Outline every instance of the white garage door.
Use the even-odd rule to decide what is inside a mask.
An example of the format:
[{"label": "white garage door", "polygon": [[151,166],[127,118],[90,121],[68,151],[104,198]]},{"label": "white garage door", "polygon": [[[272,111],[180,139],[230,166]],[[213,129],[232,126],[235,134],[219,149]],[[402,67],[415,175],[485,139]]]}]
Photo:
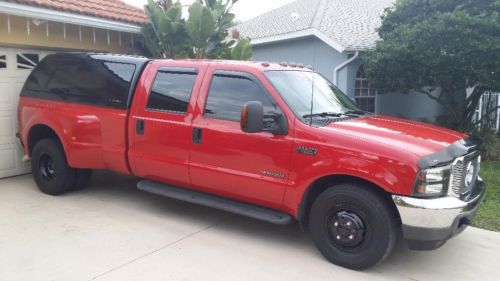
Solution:
[{"label": "white garage door", "polygon": [[29,164],[22,162],[23,151],[15,136],[17,129],[17,105],[20,91],[25,81],[31,70],[38,62],[42,57],[50,53],[45,51],[13,48],[6,48],[0,47],[0,178],[22,174],[30,172]]}]

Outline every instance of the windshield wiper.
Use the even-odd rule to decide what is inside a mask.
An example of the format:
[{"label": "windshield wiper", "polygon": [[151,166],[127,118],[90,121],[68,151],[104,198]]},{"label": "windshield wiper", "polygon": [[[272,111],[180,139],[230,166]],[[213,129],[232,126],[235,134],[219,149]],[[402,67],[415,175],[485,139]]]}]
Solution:
[{"label": "windshield wiper", "polygon": [[302,118],[320,117],[340,117],[346,114],[342,113],[330,112],[323,112],[321,113],[316,113],[303,115]]},{"label": "windshield wiper", "polygon": [[368,114],[368,112],[360,110],[350,110],[343,113],[346,115],[364,115]]}]

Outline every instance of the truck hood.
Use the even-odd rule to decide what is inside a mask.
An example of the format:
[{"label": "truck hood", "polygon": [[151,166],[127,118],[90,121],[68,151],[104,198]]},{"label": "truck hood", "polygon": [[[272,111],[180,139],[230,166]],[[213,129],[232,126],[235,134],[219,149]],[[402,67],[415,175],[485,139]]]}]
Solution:
[{"label": "truck hood", "polygon": [[397,118],[374,115],[332,123],[324,129],[344,134],[348,134],[355,138],[360,139],[400,151],[412,154],[418,158],[429,155],[442,150],[451,144],[467,136],[463,134],[452,130],[432,125]]}]

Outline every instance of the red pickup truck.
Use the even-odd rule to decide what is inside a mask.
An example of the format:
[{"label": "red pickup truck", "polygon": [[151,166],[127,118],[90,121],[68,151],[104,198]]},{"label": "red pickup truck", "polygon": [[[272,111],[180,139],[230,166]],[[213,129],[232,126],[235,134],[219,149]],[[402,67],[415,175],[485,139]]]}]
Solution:
[{"label": "red pickup truck", "polygon": [[368,267],[389,256],[400,228],[411,249],[435,249],[470,224],[484,197],[484,184],[478,175],[480,160],[477,141],[461,133],[426,124],[370,114],[359,110],[351,100],[327,80],[311,70],[294,65],[255,62],[188,60],[153,60],[137,57],[103,54],[61,53],[45,57],[31,73],[22,90],[18,109],[19,137],[32,164],[33,178],[43,193],[56,195],[84,187],[89,179],[92,169],[107,169],[140,177],[139,189],[160,195],[212,207],[278,224],[286,224],[295,220],[308,229],[320,252],[333,263],[356,269]]}]

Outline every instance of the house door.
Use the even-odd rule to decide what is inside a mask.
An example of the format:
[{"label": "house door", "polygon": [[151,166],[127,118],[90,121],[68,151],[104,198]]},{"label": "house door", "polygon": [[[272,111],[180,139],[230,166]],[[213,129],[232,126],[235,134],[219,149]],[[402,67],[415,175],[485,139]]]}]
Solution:
[{"label": "house door", "polygon": [[15,136],[17,132],[17,107],[20,91],[31,70],[38,62],[42,57],[48,54],[48,52],[38,50],[34,50],[0,47],[0,178],[27,173],[30,171],[29,163],[23,163],[22,160],[23,151]]}]

